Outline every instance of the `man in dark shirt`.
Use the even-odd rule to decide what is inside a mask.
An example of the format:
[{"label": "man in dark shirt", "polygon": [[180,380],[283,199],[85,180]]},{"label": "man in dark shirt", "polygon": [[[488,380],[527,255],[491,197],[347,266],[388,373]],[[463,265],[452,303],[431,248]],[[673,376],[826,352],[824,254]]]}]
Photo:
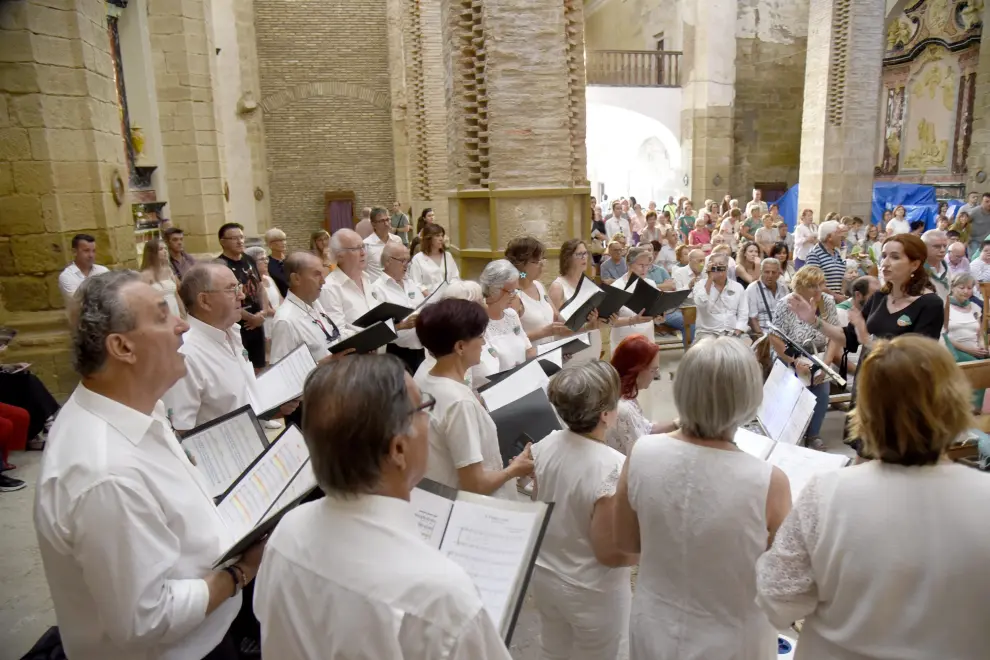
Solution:
[{"label": "man in dark shirt", "polygon": [[265,342],[263,325],[264,317],[261,312],[264,308],[264,290],[261,284],[260,274],[253,259],[244,253],[244,239],[243,226],[237,223],[226,223],[217,231],[223,252],[218,256],[232,271],[243,290],[244,298],[242,304],[240,324],[242,343],[256,372],[265,366]]},{"label": "man in dark shirt", "polygon": [[177,279],[181,280],[182,276],[196,263],[195,259],[188,254],[184,252],[184,238],[183,229],[176,227],[170,227],[164,230],[164,235],[169,255],[169,260],[173,273]]}]

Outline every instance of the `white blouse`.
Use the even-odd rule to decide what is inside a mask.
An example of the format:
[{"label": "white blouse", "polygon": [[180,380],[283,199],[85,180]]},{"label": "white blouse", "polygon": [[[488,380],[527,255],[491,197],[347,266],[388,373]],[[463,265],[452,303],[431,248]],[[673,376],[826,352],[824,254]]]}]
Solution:
[{"label": "white blouse", "polygon": [[504,310],[502,318],[497,320],[490,319],[485,332],[486,349],[499,360],[499,371],[504,371],[520,364],[526,360],[526,351],[533,346],[525,333],[517,313],[511,307]]},{"label": "white blouse", "polygon": [[[460,278],[457,264],[449,252],[443,251],[443,258],[439,264],[426,254],[419,252],[412,258],[409,269],[408,276],[423,289],[424,295],[428,295],[433,291],[444,281],[451,282]],[[446,265],[446,278],[445,275],[445,263]]]},{"label": "white blouse", "polygon": [[[614,354],[615,349],[622,340],[627,337],[636,334],[642,335],[651,341],[655,340],[654,324],[652,318],[644,322],[631,326],[612,328],[610,340],[610,354]],[[612,286],[622,289],[625,288],[631,273],[628,272],[614,282]],[[621,318],[627,318],[635,316],[640,310],[631,310],[626,307],[622,307],[617,315]],[[647,278],[640,278],[653,288],[657,288],[655,283],[651,280]]]},{"label": "white blouse", "polygon": [[[538,294],[538,299],[533,299],[524,291],[520,289],[519,298],[523,308],[523,313],[520,319],[525,333],[535,332],[553,323],[554,319],[554,310],[549,298],[541,282],[536,280],[535,284]],[[557,337],[551,336],[531,342],[537,345],[553,341]]]},{"label": "white blouse", "polygon": [[[580,351],[571,357],[571,362],[580,362],[600,359],[602,351],[602,340],[600,328],[590,331],[589,336],[591,340],[591,345],[587,348]],[[563,294],[563,299],[566,301],[575,295],[575,289],[562,275],[553,282],[560,284]]]},{"label": "white blouse", "polygon": [[857,660],[870,657],[905,658],[986,658],[986,608],[990,585],[986,562],[990,541],[990,527],[983,523],[990,494],[990,478],[978,471],[949,461],[919,468],[872,462],[813,476],[778,531],[772,548],[757,561],[757,602],[775,625],[782,627],[804,617],[797,659]]},{"label": "white blouse", "polygon": [[645,417],[637,400],[633,399],[620,398],[617,407],[617,418],[615,426],[606,432],[606,444],[624,455],[628,455],[636,441],[641,437],[652,433],[653,423]]},{"label": "white blouse", "polygon": [[954,343],[974,349],[979,348],[979,333],[981,329],[981,308],[971,301],[967,307],[961,308],[954,304],[949,303],[949,311],[948,336]]}]

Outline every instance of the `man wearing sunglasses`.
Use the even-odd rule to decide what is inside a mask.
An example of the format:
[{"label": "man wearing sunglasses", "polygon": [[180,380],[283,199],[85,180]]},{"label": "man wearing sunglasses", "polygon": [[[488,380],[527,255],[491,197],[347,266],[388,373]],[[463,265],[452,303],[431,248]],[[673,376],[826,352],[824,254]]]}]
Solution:
[{"label": "man wearing sunglasses", "polygon": [[719,253],[711,256],[706,267],[707,278],[696,283],[693,292],[693,296],[697,309],[696,338],[700,339],[706,336],[733,336],[747,339],[744,334],[748,327],[748,306],[744,290],[741,284],[728,278],[728,256]]}]

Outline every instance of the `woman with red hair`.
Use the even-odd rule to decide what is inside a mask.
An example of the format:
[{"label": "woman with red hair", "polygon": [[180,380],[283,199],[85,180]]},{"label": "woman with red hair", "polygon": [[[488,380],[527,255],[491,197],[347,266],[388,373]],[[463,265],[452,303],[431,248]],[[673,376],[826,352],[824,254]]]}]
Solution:
[{"label": "woman with red hair", "polygon": [[646,418],[637,400],[639,392],[648,388],[659,372],[659,348],[655,342],[642,335],[637,334],[624,338],[614,350],[611,363],[620,376],[621,388],[621,397],[618,403],[616,424],[606,433],[606,443],[627,456],[637,439],[646,435],[676,431],[676,423],[655,423]]}]

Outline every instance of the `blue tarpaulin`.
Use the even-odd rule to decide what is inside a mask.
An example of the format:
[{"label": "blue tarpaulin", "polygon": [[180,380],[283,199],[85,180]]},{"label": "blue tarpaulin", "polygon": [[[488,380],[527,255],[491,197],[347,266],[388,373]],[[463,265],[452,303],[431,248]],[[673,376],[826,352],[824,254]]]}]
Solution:
[{"label": "blue tarpaulin", "polygon": [[[926,229],[934,227],[938,206],[935,195],[935,187],[930,185],[889,182],[875,182],[873,189],[872,214],[871,220],[875,225],[881,221],[885,210],[892,210],[898,205],[903,205],[907,212],[906,218],[910,222],[920,219],[926,221]],[[799,184],[794,184],[778,201],[779,212],[792,232],[798,219],[798,196]],[[954,200],[950,203],[950,213],[962,203]],[[819,223],[823,218],[815,218]]]}]

